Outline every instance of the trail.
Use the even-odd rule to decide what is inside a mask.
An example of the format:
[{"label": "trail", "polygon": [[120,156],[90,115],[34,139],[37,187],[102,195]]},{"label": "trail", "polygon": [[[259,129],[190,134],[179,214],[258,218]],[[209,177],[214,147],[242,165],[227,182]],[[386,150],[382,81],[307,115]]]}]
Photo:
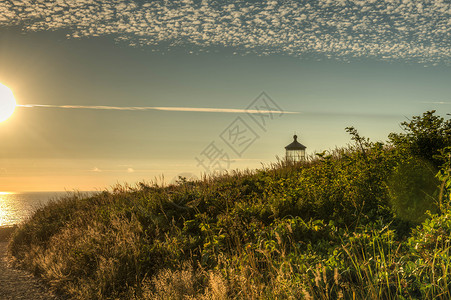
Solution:
[{"label": "trail", "polygon": [[8,242],[0,241],[0,299],[3,300],[60,300],[63,299],[54,295],[36,278],[28,272],[12,268],[8,259],[7,252],[7,248]]}]

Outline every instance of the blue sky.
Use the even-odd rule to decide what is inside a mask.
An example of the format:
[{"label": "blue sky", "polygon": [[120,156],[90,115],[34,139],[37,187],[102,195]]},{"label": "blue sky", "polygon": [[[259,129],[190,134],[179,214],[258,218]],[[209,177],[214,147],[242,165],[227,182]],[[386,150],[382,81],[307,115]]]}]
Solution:
[{"label": "blue sky", "polygon": [[[0,124],[0,162],[1,190],[9,191],[78,189],[87,190],[106,188],[116,183],[149,181],[164,174],[166,183],[178,174],[190,172],[198,176],[207,170],[196,161],[213,145],[232,161],[230,168],[255,168],[275,161],[284,155],[283,147],[291,142],[293,133],[297,133],[309,154],[349,143],[344,127],[354,126],[364,135],[376,141],[385,141],[389,133],[400,130],[399,124],[407,118],[435,108],[444,117],[451,104],[450,67],[451,1],[127,1],[87,1],[3,1],[0,5],[0,82],[13,90],[17,103],[21,105],[83,106],[85,108],[19,107],[10,119]],[[262,91],[270,98],[264,98],[284,111],[297,114],[273,114],[263,128],[247,113],[92,109],[99,106],[124,107],[156,107],[234,109],[244,110],[256,100],[262,103]],[[236,152],[225,140],[224,132],[237,124],[237,117],[248,127],[251,140]]]}]

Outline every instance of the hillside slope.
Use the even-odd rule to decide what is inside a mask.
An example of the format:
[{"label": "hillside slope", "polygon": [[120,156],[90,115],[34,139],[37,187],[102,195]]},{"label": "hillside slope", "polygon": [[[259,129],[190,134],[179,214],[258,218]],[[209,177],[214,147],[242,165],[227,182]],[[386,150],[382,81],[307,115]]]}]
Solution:
[{"label": "hillside slope", "polygon": [[[449,133],[438,129],[449,128],[449,123],[427,111],[423,116],[414,118],[406,126],[422,123],[423,131],[408,130],[406,134],[391,135],[387,144],[369,142],[353,128],[347,128],[355,145],[319,154],[307,161],[295,164],[283,162],[255,171],[242,171],[191,182],[181,179],[178,184],[165,187],[141,183],[134,187],[121,187],[86,198],[77,194],[54,202],[41,209],[15,232],[9,248],[17,263],[39,275],[57,291],[78,299],[184,299],[188,298],[205,299],[345,298],[396,299],[450,298],[448,274],[451,270],[449,262],[451,215],[448,207],[449,167]],[[432,140],[435,144],[427,152],[420,151],[430,146]],[[431,119],[440,121],[431,125],[426,120]]]}]

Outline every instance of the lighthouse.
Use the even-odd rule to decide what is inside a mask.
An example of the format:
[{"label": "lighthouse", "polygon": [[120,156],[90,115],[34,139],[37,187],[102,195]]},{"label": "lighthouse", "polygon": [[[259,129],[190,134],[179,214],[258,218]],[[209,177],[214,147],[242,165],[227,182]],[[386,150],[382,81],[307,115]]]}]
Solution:
[{"label": "lighthouse", "polygon": [[297,141],[297,135],[293,135],[293,142],[285,147],[286,151],[286,159],[289,161],[296,162],[300,161],[305,160],[305,151],[306,147]]}]

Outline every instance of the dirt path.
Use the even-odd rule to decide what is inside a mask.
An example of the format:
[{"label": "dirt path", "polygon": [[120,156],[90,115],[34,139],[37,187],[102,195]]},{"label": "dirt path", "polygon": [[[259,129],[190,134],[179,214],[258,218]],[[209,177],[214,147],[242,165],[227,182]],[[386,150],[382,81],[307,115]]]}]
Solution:
[{"label": "dirt path", "polygon": [[7,242],[0,241],[0,299],[3,300],[52,300],[60,300],[61,298],[54,296],[47,290],[43,284],[32,275],[25,271],[13,269],[10,265],[7,255]]}]

